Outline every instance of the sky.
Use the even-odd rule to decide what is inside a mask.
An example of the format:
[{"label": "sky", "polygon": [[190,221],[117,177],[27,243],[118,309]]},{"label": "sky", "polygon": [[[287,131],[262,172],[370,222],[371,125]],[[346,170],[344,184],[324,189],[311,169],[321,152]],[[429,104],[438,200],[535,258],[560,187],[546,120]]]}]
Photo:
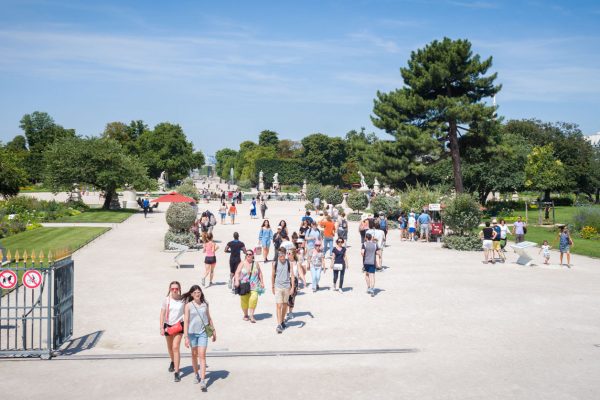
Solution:
[{"label": "sky", "polygon": [[549,122],[562,121],[578,123],[585,134],[600,132],[600,1],[399,0],[239,1],[57,1],[0,0],[0,141],[5,142],[22,133],[18,124],[24,114],[44,110],[59,124],[84,136],[100,135],[108,122],[142,120],[151,127],[160,122],[179,123],[196,148],[210,156],[223,147],[237,148],[241,140],[257,141],[259,132],[266,129],[278,131],[279,137],[296,140],[316,132],[343,137],[347,131],[363,127],[386,139],[391,137],[373,126],[370,119],[377,91],[389,92],[403,86],[399,68],[406,66],[411,53],[438,38],[468,39],[481,58],[494,57],[490,72],[496,72],[503,87],[496,99],[500,115],[507,119],[534,118]]}]

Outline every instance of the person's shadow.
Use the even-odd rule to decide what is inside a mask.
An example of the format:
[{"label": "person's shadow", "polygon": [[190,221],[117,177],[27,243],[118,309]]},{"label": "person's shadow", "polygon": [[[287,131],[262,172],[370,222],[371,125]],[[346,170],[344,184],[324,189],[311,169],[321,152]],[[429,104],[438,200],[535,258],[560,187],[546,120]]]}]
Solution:
[{"label": "person's shadow", "polygon": [[214,382],[220,379],[225,379],[229,376],[230,372],[225,370],[219,370],[217,371],[209,371],[207,374],[206,382],[207,384],[207,388],[211,386]]}]

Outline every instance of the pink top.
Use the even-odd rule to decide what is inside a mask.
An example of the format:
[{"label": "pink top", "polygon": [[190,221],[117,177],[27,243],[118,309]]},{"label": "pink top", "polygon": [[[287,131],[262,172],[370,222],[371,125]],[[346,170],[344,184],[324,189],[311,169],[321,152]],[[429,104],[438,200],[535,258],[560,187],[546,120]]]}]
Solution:
[{"label": "pink top", "polygon": [[213,241],[206,243],[204,247],[206,256],[209,257],[214,257],[215,255],[215,245]]}]

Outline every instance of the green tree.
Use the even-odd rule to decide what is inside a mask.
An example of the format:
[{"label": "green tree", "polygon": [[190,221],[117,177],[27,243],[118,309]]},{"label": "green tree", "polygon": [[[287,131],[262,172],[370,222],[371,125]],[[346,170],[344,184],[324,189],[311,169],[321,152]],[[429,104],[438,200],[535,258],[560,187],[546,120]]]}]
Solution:
[{"label": "green tree", "polygon": [[42,178],[43,164],[43,157],[42,153],[53,143],[57,140],[62,138],[75,136],[75,131],[71,129],[66,129],[55,123],[52,117],[48,113],[35,111],[31,114],[24,115],[20,122],[20,127],[23,131],[27,140],[29,151],[25,165],[29,177],[32,181],[37,182]]},{"label": "green tree", "polygon": [[[481,61],[479,55],[474,55],[469,40],[452,40],[446,37],[441,41],[433,41],[424,48],[412,52],[406,68],[400,68],[404,83],[404,87],[389,93],[377,92],[373,111],[375,115],[372,119],[374,125],[392,135],[395,140],[383,142],[374,148],[376,160],[371,164],[384,181],[399,184],[398,180],[407,178],[414,179],[416,175],[425,171],[418,165],[433,162],[446,155],[445,149],[448,145],[453,168],[454,184],[456,191],[460,193],[464,190],[462,178],[458,137],[458,130],[469,131],[461,125],[494,118],[495,107],[487,106],[481,100],[495,95],[502,87],[493,85],[498,74],[485,75],[492,64],[492,58]],[[395,170],[402,167],[402,173]]]},{"label": "green tree", "polygon": [[[239,181],[241,178],[242,172],[247,162],[246,153],[252,150],[258,146],[257,144],[251,141],[243,141],[240,145],[239,150],[236,157],[234,168],[235,179]],[[226,173],[229,174],[229,171]]]},{"label": "green tree", "polygon": [[300,142],[287,139],[283,139],[278,142],[277,148],[277,154],[279,158],[285,159],[289,159],[298,158],[302,150],[302,147]]},{"label": "green tree", "polygon": [[367,195],[363,192],[353,191],[349,193],[347,201],[348,206],[353,210],[356,211],[364,210],[368,205],[368,200]]},{"label": "green tree", "polygon": [[263,130],[259,135],[259,146],[263,146],[261,147],[267,146],[277,148],[277,147],[279,143],[278,135],[276,132],[268,130]]},{"label": "green tree", "polygon": [[576,124],[561,122],[551,123],[543,122],[539,120],[530,119],[528,120],[512,120],[507,122],[505,129],[509,132],[519,136],[529,143],[531,147],[553,144],[554,157],[562,162],[565,170],[565,183],[561,186],[563,190],[570,190],[576,193],[582,192],[586,194],[591,201],[596,188],[594,184],[594,151],[593,146],[585,137],[582,132]]},{"label": "green tree", "polygon": [[373,159],[372,150],[373,146],[378,140],[377,136],[373,133],[365,133],[365,129],[363,126],[360,131],[352,130],[346,133],[345,139],[348,155],[343,167],[343,171],[342,180],[347,187],[360,182],[360,177],[357,172],[363,170],[367,179],[371,178],[370,168],[368,166],[368,160],[370,154]]},{"label": "green tree", "polygon": [[229,172],[231,168],[235,166],[235,163],[237,155],[237,151],[228,148],[224,148],[216,152],[215,156],[216,162],[215,168],[217,176],[218,176],[225,180],[229,179]]},{"label": "green tree", "polygon": [[26,152],[28,151],[27,146],[27,142],[26,138],[22,135],[17,135],[9,142],[5,146],[7,150],[15,152]]},{"label": "green tree", "polygon": [[181,127],[177,124],[165,123],[160,123],[151,131],[146,131],[137,139],[139,154],[142,160],[148,168],[150,176],[154,178],[158,178],[162,171],[167,171],[170,180],[175,181],[180,180],[188,176],[190,171],[195,168],[200,168],[204,163],[204,157],[199,157],[195,155],[192,143],[188,141]]},{"label": "green tree", "polygon": [[244,165],[240,175],[240,180],[250,181],[255,185],[258,181],[258,172],[260,172],[256,170],[256,164],[257,160],[274,158],[276,155],[276,149],[271,146],[262,147],[264,146],[257,146],[249,150],[244,152]]},{"label": "green tree", "polygon": [[525,186],[531,189],[544,192],[544,200],[550,200],[550,191],[563,189],[566,184],[564,163],[554,157],[554,144],[548,144],[544,146],[535,146],[527,158],[527,162],[525,168],[525,173],[526,177]]},{"label": "green tree", "polygon": [[146,168],[138,158],[128,154],[119,143],[111,139],[103,138],[86,138],[72,137],[58,140],[50,146],[44,154],[45,167],[44,174],[45,184],[55,192],[71,190],[73,183],[86,184],[99,188],[105,193],[104,209],[108,209],[117,189],[127,184],[134,186],[137,190],[146,190],[153,189],[156,185],[155,181],[148,179]]},{"label": "green tree", "polygon": [[0,195],[4,197],[15,196],[19,193],[20,186],[27,184],[27,176],[26,172],[22,166],[22,159],[18,154],[18,152],[13,151],[0,145]]},{"label": "green tree", "polygon": [[324,184],[329,184],[338,185],[342,183],[343,165],[347,158],[347,151],[345,143],[340,137],[330,137],[320,133],[305,136],[301,141],[303,148],[301,158],[305,166],[308,176],[308,180]]}]

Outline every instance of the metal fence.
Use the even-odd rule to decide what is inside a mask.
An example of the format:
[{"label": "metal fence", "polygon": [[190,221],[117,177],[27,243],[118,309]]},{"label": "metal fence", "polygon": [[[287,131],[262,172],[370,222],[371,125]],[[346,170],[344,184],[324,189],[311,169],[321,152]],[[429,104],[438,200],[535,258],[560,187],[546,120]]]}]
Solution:
[{"label": "metal fence", "polygon": [[20,258],[18,254],[14,257],[8,256],[8,261],[2,264],[0,271],[0,286],[1,290],[0,303],[0,357],[40,357],[48,360],[58,348],[73,335],[73,316],[74,262],[69,256],[54,261],[50,253],[45,260],[43,255],[37,257],[25,254]]}]

